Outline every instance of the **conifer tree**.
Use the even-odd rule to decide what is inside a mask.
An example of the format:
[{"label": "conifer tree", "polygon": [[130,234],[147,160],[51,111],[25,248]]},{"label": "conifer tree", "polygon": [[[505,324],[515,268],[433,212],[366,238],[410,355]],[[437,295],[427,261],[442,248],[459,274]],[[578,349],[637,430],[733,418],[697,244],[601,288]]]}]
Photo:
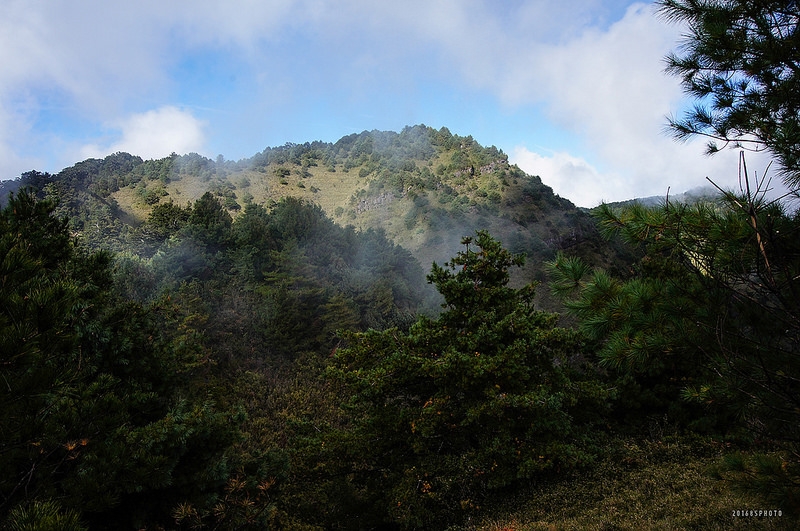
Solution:
[{"label": "conifer tree", "polygon": [[486,232],[479,232],[476,238],[464,238],[465,249],[443,267],[435,264],[428,278],[445,298],[445,311],[436,319],[420,318],[406,334],[394,329],[345,335],[348,346],[336,352],[334,373],[354,396],[348,405],[355,417],[354,429],[344,432],[332,446],[352,462],[355,483],[396,522],[406,527],[428,527],[454,521],[469,510],[478,506],[487,493],[524,479],[584,464],[592,458],[581,442],[583,427],[601,407],[608,394],[590,377],[591,371],[581,372],[582,344],[576,332],[556,327],[556,316],[533,308],[533,285],[518,289],[508,287],[510,267],[523,264],[522,256],[513,256]]},{"label": "conifer tree", "polygon": [[88,253],[71,240],[66,220],[53,217],[53,203],[38,200],[24,191],[12,198],[0,214],[0,398],[0,526],[32,518],[73,520],[74,513],[97,528],[142,527],[167,522],[172,505],[187,498],[209,503],[230,475],[224,453],[236,438],[236,423],[230,415],[217,410],[191,376],[203,364],[202,349],[175,326],[169,305],[144,307],[114,295],[110,253]]},{"label": "conifer tree", "polygon": [[[636,205],[616,211],[605,205],[598,209],[599,226],[608,236],[617,235],[646,252],[632,278],[617,280],[562,255],[553,263],[554,288],[564,294],[574,294],[568,305],[581,319],[582,327],[601,344],[600,361],[631,375],[663,366],[666,360],[679,370],[670,377],[684,385],[683,398],[710,405],[729,404],[737,414],[737,426],[752,435],[779,443],[785,454],[778,462],[763,459],[760,471],[772,479],[748,483],[769,487],[767,494],[785,502],[784,509],[799,512],[800,442],[800,250],[800,215],[781,200],[766,200],[770,180],[750,178],[743,153],[740,157],[738,194],[721,190],[720,200],[687,205],[666,201],[661,207],[647,208]],[[720,143],[769,152],[775,157],[791,195],[797,196],[800,179],[800,67],[798,52],[800,13],[797,3],[768,0],[661,0],[661,13],[667,20],[687,23],[689,30],[679,51],[667,57],[668,72],[681,77],[685,92],[695,99],[695,107],[682,118],[669,122],[677,137],[709,136],[708,154],[720,150]]]},{"label": "conifer tree", "polygon": [[667,20],[687,24],[689,30],[678,52],[667,56],[668,71],[682,79],[684,91],[695,99],[695,107],[681,118],[672,119],[670,124],[678,139],[700,135],[709,138],[708,153],[714,153],[727,144],[760,150],[766,149],[777,158],[787,183],[795,189],[800,183],[800,55],[797,50],[800,39],[800,7],[795,1],[773,0],[660,0],[660,12]]},{"label": "conifer tree", "polygon": [[[600,362],[629,374],[659,372],[662,385],[668,379],[681,388],[682,398],[716,408],[723,406],[736,413],[736,423],[731,426],[753,437],[778,442],[787,452],[781,471],[800,469],[795,456],[800,443],[800,277],[800,216],[786,213],[779,204],[757,197],[727,193],[717,203],[679,204],[668,202],[658,208],[635,207],[615,210],[603,205],[597,213],[601,227],[609,235],[619,235],[631,244],[644,246],[645,255],[632,279],[616,280],[601,271],[590,272],[580,261],[560,255],[553,265],[554,288],[563,293],[574,293],[567,306],[581,319],[582,328],[594,339],[600,341]],[[782,485],[796,491],[793,480]],[[671,372],[663,372],[664,366],[673,368]],[[723,410],[711,409],[720,416]]]}]

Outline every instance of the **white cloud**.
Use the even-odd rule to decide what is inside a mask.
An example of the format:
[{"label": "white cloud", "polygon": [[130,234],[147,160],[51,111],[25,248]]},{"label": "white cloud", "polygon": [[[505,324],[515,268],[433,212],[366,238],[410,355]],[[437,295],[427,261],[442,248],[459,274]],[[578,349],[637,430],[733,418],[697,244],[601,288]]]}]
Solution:
[{"label": "white cloud", "polygon": [[[639,3],[580,1],[558,3],[533,1],[516,4],[477,2],[415,3],[398,10],[378,4],[364,7],[363,30],[384,46],[391,41],[396,48],[428,46],[426,61],[441,61],[441,72],[459,82],[490,93],[506,104],[508,112],[528,106],[541,106],[552,123],[576,137],[572,147],[543,145],[544,155],[516,148],[522,169],[534,168],[544,181],[562,194],[579,204],[596,204],[602,200],[619,200],[639,196],[665,194],[668,187],[680,191],[702,185],[706,174],[723,178],[736,173],[735,159],[723,156],[707,159],[699,143],[679,144],[664,132],[666,116],[683,104],[679,81],[664,74],[663,58],[680,38],[681,28],[669,25],[657,17],[651,4]],[[413,44],[405,44],[402,38],[412,35]],[[525,146],[525,137],[517,139],[518,145]],[[530,124],[531,132],[538,124]]]},{"label": "white cloud", "polygon": [[18,112],[14,112],[0,104],[0,180],[10,179],[18,177],[21,173],[38,167],[38,162],[31,157],[27,157],[20,155],[14,147],[14,139],[20,136],[26,136],[28,127],[27,119]]},{"label": "white cloud", "polygon": [[[740,192],[739,173],[739,150],[728,150],[720,153],[711,158],[694,158],[690,152],[684,155],[685,165],[695,164],[684,174],[673,174],[665,172],[653,179],[634,179],[615,170],[603,171],[582,158],[563,152],[551,152],[545,156],[524,146],[516,146],[509,155],[510,161],[529,174],[538,176],[559,195],[570,200],[578,206],[590,208],[604,202],[622,201],[638,197],[665,196],[669,193],[675,195],[701,187],[712,187],[706,176],[722,189]],[[769,156],[763,153],[746,153],[746,161],[751,185],[764,176],[772,177],[768,197],[776,198],[786,193],[786,188],[776,176],[774,169],[770,169]],[[699,148],[683,146],[686,150]]]},{"label": "white cloud", "polygon": [[192,152],[202,152],[205,147],[204,123],[194,117],[190,112],[171,106],[166,106],[143,113],[133,115],[115,125],[121,133],[121,139],[106,146],[95,144],[84,146],[80,151],[80,158],[102,157],[111,153],[122,151],[146,158],[161,158],[167,156],[173,152],[181,154]]},{"label": "white cloud", "polygon": [[[590,27],[568,42],[538,47],[528,58],[525,67],[509,74],[509,82],[504,94],[507,99],[524,100],[526,87],[537,87],[528,98],[541,97],[551,121],[579,136],[603,168],[612,168],[613,177],[606,174],[602,188],[587,183],[587,190],[579,192],[581,196],[612,200],[625,198],[620,196],[661,194],[676,176],[688,177],[687,168],[679,169],[685,156],[694,161],[699,155],[677,144],[663,133],[665,117],[681,98],[679,83],[663,74],[663,57],[674,44],[677,37],[676,28],[669,27],[655,17],[649,5],[633,4],[623,18],[604,30]],[[550,176],[542,174],[546,183]]]},{"label": "white cloud", "polygon": [[4,94],[33,91],[46,93],[61,93],[70,99],[70,104],[82,109],[112,111],[118,107],[124,97],[146,91],[155,84],[167,82],[163,67],[172,57],[169,41],[168,25],[159,18],[160,12],[152,2],[126,3],[91,0],[68,3],[48,1],[33,3],[22,0],[7,0],[0,18],[0,79],[0,89]]},{"label": "white cloud", "polygon": [[639,3],[630,5],[619,20],[607,27],[596,25],[590,20],[573,34],[555,42],[527,37],[520,32],[488,43],[485,53],[504,54],[514,60],[498,61],[505,69],[494,76],[486,76],[484,83],[512,107],[540,103],[551,121],[578,139],[569,150],[582,149],[569,153],[545,144],[537,153],[526,148],[524,140],[514,150],[517,163],[526,171],[538,174],[561,195],[583,206],[594,206],[602,200],[613,201],[645,196],[666,194],[668,188],[675,194],[707,183],[706,176],[727,187],[733,187],[737,180],[737,153],[730,151],[711,157],[704,156],[703,140],[686,143],[676,142],[665,130],[667,114],[678,112],[685,103],[678,80],[665,75],[663,58],[679,41],[682,28],[667,24],[656,16],[652,5]]},{"label": "white cloud", "polygon": [[518,165],[522,170],[531,175],[536,175],[542,178],[544,183],[553,188],[555,193],[570,200],[578,206],[587,207],[596,206],[602,200],[609,200],[613,197],[618,198],[622,193],[624,197],[626,193],[618,188],[622,185],[616,177],[609,175],[604,175],[589,163],[583,159],[576,157],[565,152],[554,152],[547,156],[530,150],[523,146],[516,146],[509,157],[511,162]]}]

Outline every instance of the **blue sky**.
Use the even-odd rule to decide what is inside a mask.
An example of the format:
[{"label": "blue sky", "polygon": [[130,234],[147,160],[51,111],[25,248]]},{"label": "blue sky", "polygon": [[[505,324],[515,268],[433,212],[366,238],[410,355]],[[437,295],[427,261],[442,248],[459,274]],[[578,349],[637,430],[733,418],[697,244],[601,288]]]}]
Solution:
[{"label": "blue sky", "polygon": [[677,80],[664,75],[662,58],[680,39],[681,29],[658,19],[651,4],[614,0],[405,0],[401,2],[370,0],[143,0],[120,2],[113,0],[0,0],[0,179],[13,178],[30,169],[54,172],[83,159],[125,150],[148,159],[189,152],[235,160],[287,142],[334,141],[347,134],[375,129],[395,131],[419,123],[474,137],[480,144],[500,147],[528,173],[540,175],[556,192],[582,206],[594,206],[601,201],[680,192],[704,184],[707,175],[725,187],[736,183],[736,153],[704,157],[702,142],[677,143],[664,133],[665,118],[685,106]]}]

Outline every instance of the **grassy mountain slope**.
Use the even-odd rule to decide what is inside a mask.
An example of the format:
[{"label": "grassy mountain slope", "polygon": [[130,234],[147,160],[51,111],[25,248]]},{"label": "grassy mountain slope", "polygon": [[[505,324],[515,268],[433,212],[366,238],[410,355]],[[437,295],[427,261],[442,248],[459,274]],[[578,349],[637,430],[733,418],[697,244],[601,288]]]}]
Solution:
[{"label": "grassy mountain slope", "polygon": [[[123,153],[81,162],[53,176],[30,171],[19,179],[60,198],[62,212],[72,217],[74,229],[92,245],[109,247],[116,250],[135,248],[154,205],[171,201],[182,207],[197,200],[208,190],[217,195],[235,218],[249,202],[268,205],[285,196],[297,197],[318,204],[331,219],[343,226],[382,229],[391,240],[411,251],[427,272],[432,261],[443,263],[458,251],[461,237],[471,235],[478,229],[487,229],[513,251],[528,254],[528,266],[522,275],[526,280],[543,278],[541,263],[565,247],[599,265],[611,266],[616,256],[607,243],[601,241],[588,214],[557,195],[536,176],[530,176],[508,161],[507,155],[493,146],[485,148],[472,139],[451,134],[445,127],[439,130],[421,125],[404,128],[400,133],[375,131],[349,135],[334,143],[315,142],[268,148],[250,158],[234,162],[219,158],[215,161],[193,154],[148,161]],[[18,181],[5,186],[19,186]]]}]

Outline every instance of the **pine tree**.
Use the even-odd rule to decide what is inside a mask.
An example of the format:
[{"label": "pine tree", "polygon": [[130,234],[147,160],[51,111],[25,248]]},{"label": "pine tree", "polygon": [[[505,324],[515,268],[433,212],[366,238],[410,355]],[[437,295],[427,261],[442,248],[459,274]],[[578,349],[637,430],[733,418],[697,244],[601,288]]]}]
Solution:
[{"label": "pine tree", "polygon": [[[752,437],[779,443],[786,451],[785,467],[799,468],[796,458],[800,437],[800,282],[800,216],[786,213],[778,203],[764,201],[762,196],[725,194],[718,203],[679,204],[668,202],[657,208],[636,207],[617,210],[604,206],[598,211],[600,226],[609,235],[619,235],[631,244],[644,246],[645,256],[631,280],[613,279],[601,271],[592,272],[577,260],[559,256],[553,265],[555,290],[574,294],[568,303],[589,336],[600,342],[600,363],[622,370],[623,374],[657,373],[661,382],[671,379],[673,392],[680,388],[683,399],[708,406],[717,416],[731,410],[736,413],[734,428]],[[782,486],[797,490],[791,482]],[[727,421],[729,416],[719,416],[718,420]]]},{"label": "pine tree", "polygon": [[696,106],[682,118],[671,120],[671,126],[679,139],[699,135],[710,138],[708,153],[714,153],[720,149],[719,143],[769,151],[778,159],[788,185],[796,189],[800,183],[800,62],[798,52],[800,40],[800,7],[797,3],[780,0],[660,0],[661,13],[667,20],[687,24],[689,30],[679,51],[667,57],[668,71],[682,79],[684,91],[695,99]]},{"label": "pine tree", "polygon": [[[218,411],[192,376],[203,365],[202,350],[178,329],[168,304],[146,307],[121,299],[114,293],[110,253],[88,253],[70,238],[67,221],[53,216],[53,203],[37,200],[25,191],[11,198],[0,216],[0,403],[0,524],[11,511],[10,525],[27,513],[26,507],[49,507],[48,501],[81,513],[81,517],[103,529],[165,522],[173,505],[185,497],[208,503],[230,475],[224,453],[235,439],[237,422],[230,414]],[[45,519],[53,511],[35,510],[32,514]]]},{"label": "pine tree", "polygon": [[581,372],[582,344],[576,332],[556,327],[556,316],[533,309],[533,285],[518,289],[508,287],[510,267],[522,264],[522,257],[512,255],[485,232],[479,232],[476,239],[464,238],[465,249],[443,267],[435,264],[428,278],[445,298],[445,310],[438,319],[420,318],[406,334],[394,329],[345,335],[348,346],[336,352],[334,373],[354,395],[348,406],[355,416],[354,430],[342,433],[332,446],[352,460],[356,486],[366,490],[392,519],[406,527],[429,527],[452,521],[479,505],[486,494],[526,478],[579,466],[592,458],[580,442],[586,425],[602,407],[607,394],[586,372]]}]

